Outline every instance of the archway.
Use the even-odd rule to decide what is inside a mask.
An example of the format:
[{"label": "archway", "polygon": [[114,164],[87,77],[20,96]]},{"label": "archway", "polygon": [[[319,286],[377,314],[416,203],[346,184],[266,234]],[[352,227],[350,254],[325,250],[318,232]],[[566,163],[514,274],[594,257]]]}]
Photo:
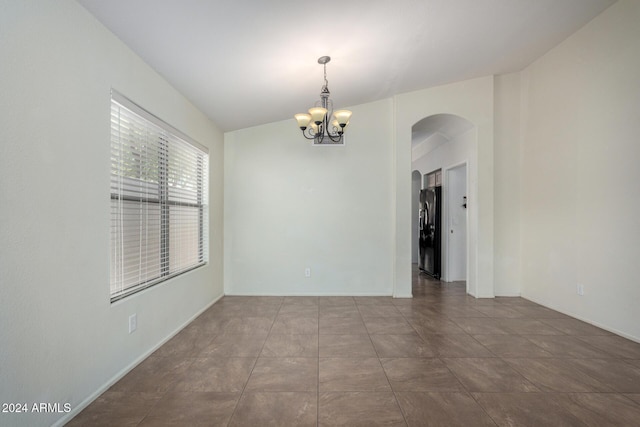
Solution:
[{"label": "archway", "polygon": [[411,139],[411,130],[414,124],[427,117],[443,113],[456,115],[475,124],[475,150],[468,163],[468,179],[469,189],[467,214],[469,218],[470,230],[475,229],[478,235],[468,242],[469,256],[468,293],[478,298],[494,298],[494,292],[494,153],[494,76],[477,78],[398,95],[393,99],[394,109],[394,165],[395,181],[394,202],[395,207],[394,224],[394,288],[393,295],[397,298],[411,298],[411,183]]},{"label": "archway", "polygon": [[[469,221],[467,198],[476,199],[468,180],[468,170],[474,166],[477,138],[476,126],[465,118],[452,114],[434,114],[417,121],[411,128],[412,212],[412,263],[416,263],[415,254],[420,252],[423,257],[425,251],[430,254],[432,266],[435,250],[436,276],[446,282],[464,280],[467,284],[467,292],[475,293],[476,286],[475,277],[476,254],[469,250],[469,243],[477,240],[477,222]],[[438,199],[430,201],[437,206],[438,217],[430,227],[434,227],[431,234],[437,239],[435,246],[428,249],[418,250],[417,225],[420,206],[416,207],[420,190],[437,195]],[[439,181],[426,182],[427,174],[435,175]],[[422,271],[429,274],[435,274],[427,268]],[[421,265],[424,269],[425,262],[423,258]],[[414,266],[411,271],[418,271]],[[426,188],[438,189],[432,191]]]}]

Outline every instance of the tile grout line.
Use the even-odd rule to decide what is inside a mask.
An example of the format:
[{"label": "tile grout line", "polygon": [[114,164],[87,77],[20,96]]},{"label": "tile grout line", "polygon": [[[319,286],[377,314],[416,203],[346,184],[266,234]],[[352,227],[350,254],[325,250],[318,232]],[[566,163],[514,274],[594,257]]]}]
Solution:
[{"label": "tile grout line", "polygon": [[278,309],[271,323],[271,327],[270,327],[262,346],[255,359],[246,381],[238,398],[228,422],[227,421],[227,426],[230,425],[235,415],[238,408],[240,402],[245,393],[246,388],[252,375],[255,368],[268,338],[280,310],[284,301],[284,298],[282,298],[278,307]]}]

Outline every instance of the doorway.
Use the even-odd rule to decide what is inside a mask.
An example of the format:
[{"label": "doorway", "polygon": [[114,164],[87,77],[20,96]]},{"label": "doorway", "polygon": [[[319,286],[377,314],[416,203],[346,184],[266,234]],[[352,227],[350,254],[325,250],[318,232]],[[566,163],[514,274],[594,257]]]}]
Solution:
[{"label": "doorway", "polygon": [[446,190],[445,209],[445,218],[442,225],[445,227],[444,244],[445,252],[444,275],[446,282],[463,281],[467,282],[467,263],[468,255],[467,234],[468,226],[467,203],[467,164],[464,163],[445,170],[445,186]]},{"label": "doorway", "polygon": [[474,124],[462,117],[451,114],[436,114],[422,119],[412,126],[412,259],[415,264],[415,253],[417,252],[415,219],[420,215],[414,206],[415,200],[419,198],[420,190],[430,187],[423,182],[419,190],[416,186],[417,172],[424,177],[434,170],[442,170],[442,195],[440,204],[442,208],[441,217],[438,227],[440,231],[438,241],[441,248],[440,267],[438,277],[444,282],[456,282],[463,281],[468,293],[475,294],[474,270],[475,256],[469,249],[476,239],[477,228],[470,219],[475,212],[474,205],[467,205],[466,198],[474,199],[475,191],[469,183],[473,173],[473,163],[468,163],[476,157],[477,129]]}]

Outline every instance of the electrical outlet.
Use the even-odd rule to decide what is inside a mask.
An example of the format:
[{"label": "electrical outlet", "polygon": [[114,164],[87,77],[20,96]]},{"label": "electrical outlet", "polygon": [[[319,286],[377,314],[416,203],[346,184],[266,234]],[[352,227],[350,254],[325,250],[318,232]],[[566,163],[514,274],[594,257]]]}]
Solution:
[{"label": "electrical outlet", "polygon": [[577,283],[577,294],[580,296],[584,296],[584,285],[579,283],[578,285]]},{"label": "electrical outlet", "polygon": [[309,278],[310,276],[311,278],[311,269],[307,267],[305,270],[305,277]]},{"label": "electrical outlet", "polygon": [[137,314],[133,313],[135,314],[130,315],[129,318],[129,334],[133,333],[137,328]]}]

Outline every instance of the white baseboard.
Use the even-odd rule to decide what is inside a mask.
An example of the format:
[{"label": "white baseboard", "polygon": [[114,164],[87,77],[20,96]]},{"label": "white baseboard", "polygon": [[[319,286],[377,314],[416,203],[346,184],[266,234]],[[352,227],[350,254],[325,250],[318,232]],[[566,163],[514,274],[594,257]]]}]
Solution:
[{"label": "white baseboard", "polygon": [[359,297],[392,297],[392,294],[374,293],[360,293],[362,294],[354,293],[343,293],[345,294],[337,293],[292,293],[286,292],[288,293],[226,293],[225,296],[250,296],[257,297],[264,296],[283,297],[287,296],[300,297],[332,297],[337,296],[341,297],[345,296],[346,297],[350,296]]},{"label": "white baseboard", "polygon": [[607,325],[602,324],[583,317],[570,312],[565,311],[554,306],[537,300],[533,298],[523,295],[522,298],[529,301],[533,302],[542,306],[566,315],[605,330],[614,334],[638,343],[640,343],[640,337],[637,337],[611,327]]},{"label": "white baseboard", "polygon": [[221,299],[225,295],[221,295],[195,314],[164,339],[151,349],[138,358],[133,362],[120,371],[97,390],[72,409],[72,411],[56,421],[51,427],[61,427],[75,417],[101,395],[143,361],[187,326],[200,315]]}]

